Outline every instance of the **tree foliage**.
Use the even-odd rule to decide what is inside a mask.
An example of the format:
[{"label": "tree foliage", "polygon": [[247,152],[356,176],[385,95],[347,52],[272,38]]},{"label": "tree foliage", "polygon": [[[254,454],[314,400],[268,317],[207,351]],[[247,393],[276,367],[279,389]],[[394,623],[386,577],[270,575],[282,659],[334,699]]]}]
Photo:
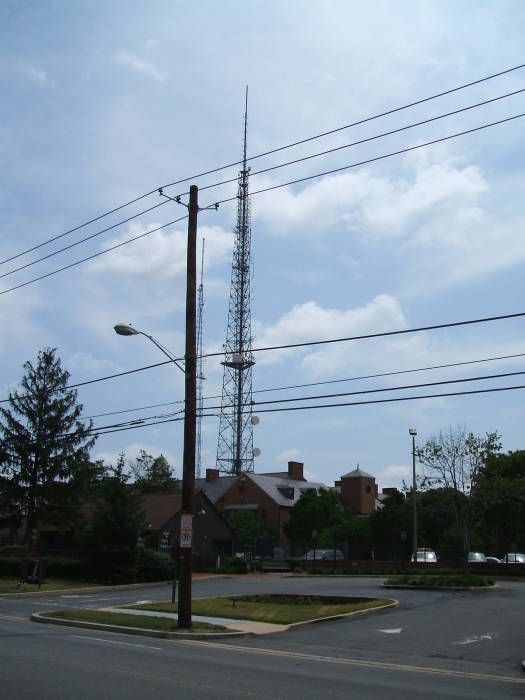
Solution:
[{"label": "tree foliage", "polygon": [[177,482],[174,477],[173,471],[166,458],[162,454],[155,458],[142,448],[134,463],[130,465],[137,487],[142,493],[163,492],[171,492],[179,490]]},{"label": "tree foliage", "polygon": [[137,547],[138,538],[145,532],[148,524],[141,503],[138,491],[133,484],[127,484],[128,476],[125,472],[125,456],[121,454],[115,467],[111,467],[93,490],[93,510],[89,528],[84,537],[83,543],[86,547],[98,576],[111,581],[128,581],[133,579],[136,573]]},{"label": "tree foliage", "polygon": [[468,553],[470,546],[469,537],[473,511],[471,494],[476,485],[476,481],[488,459],[501,450],[500,435],[496,432],[488,433],[484,436],[476,436],[461,426],[430,438],[417,452],[419,460],[424,466],[429,484],[445,489],[450,493],[458,524],[462,534],[462,548],[466,571],[468,568]]},{"label": "tree foliage", "polygon": [[293,542],[303,545],[309,545],[315,541],[321,541],[324,533],[333,543],[336,531],[343,525],[343,514],[344,510],[337,491],[320,488],[319,491],[308,489],[303,492],[300,498],[291,509],[288,521],[284,524],[283,528],[286,535]]},{"label": "tree foliage", "polygon": [[257,512],[253,511],[240,510],[238,511],[231,511],[228,515],[228,522],[235,532],[238,545],[251,545],[256,539],[268,539],[275,540],[277,535],[267,524]]},{"label": "tree foliage", "polygon": [[33,529],[39,520],[62,523],[75,520],[78,513],[77,506],[82,493],[91,476],[89,450],[96,441],[90,433],[93,424],[79,421],[83,406],[77,402],[77,391],[67,387],[69,373],[62,368],[60,359],[56,354],[56,349],[48,348],[39,352],[35,366],[28,360],[24,365],[25,373],[21,382],[22,390],[11,392],[8,399],[9,408],[0,408],[0,472],[6,476],[18,495],[22,511],[26,518],[25,542],[29,545]]}]

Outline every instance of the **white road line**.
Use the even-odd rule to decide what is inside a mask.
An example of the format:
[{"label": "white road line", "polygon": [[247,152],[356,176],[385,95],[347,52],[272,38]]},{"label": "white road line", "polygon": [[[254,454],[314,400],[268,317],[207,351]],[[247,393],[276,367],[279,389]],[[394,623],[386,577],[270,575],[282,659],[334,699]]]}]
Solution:
[{"label": "white road line", "polygon": [[387,634],[399,634],[402,632],[402,628],[395,628],[393,629],[380,629],[377,631]]},{"label": "white road line", "polygon": [[119,641],[100,638],[96,638],[89,636],[73,635],[69,635],[76,638],[102,642],[112,644],[145,648],[156,650],[162,650],[162,647],[156,647],[148,645],[137,644],[122,642]]},{"label": "white road line", "polygon": [[488,640],[492,641],[492,636],[487,634],[483,635],[481,635],[468,638],[462,641],[458,641],[452,643],[455,645],[465,645],[478,642],[484,640]]}]

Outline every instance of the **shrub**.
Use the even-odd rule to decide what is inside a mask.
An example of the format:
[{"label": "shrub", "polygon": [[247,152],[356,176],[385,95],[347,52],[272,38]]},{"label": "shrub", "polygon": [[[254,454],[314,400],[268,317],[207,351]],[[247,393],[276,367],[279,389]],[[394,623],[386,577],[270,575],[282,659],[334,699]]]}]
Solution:
[{"label": "shrub", "polygon": [[158,581],[169,580],[173,578],[174,570],[174,563],[170,554],[166,552],[161,552],[145,548],[140,559],[139,567],[137,573],[137,581]]}]

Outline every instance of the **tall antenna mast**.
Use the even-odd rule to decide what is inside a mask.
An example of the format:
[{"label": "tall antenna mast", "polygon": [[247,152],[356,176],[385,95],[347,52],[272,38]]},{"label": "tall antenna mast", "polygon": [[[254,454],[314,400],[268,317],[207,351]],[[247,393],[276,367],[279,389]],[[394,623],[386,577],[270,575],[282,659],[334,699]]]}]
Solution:
[{"label": "tall antenna mast", "polygon": [[204,266],[204,261],[205,239],[203,238],[202,242],[201,265],[200,284],[198,288],[197,319],[197,339],[196,343],[197,347],[197,415],[196,438],[196,478],[201,478],[202,467],[201,460],[201,436],[203,405],[203,388],[205,378],[203,374],[202,339],[203,312],[204,306],[203,280]]},{"label": "tall antenna mast", "polygon": [[250,208],[248,185],[250,170],[247,166],[247,125],[248,87],[246,87],[243,144],[243,165],[238,178],[237,211],[226,339],[224,346],[225,354],[221,408],[216,465],[220,470],[232,474],[254,471],[252,408],[252,368],[255,363],[251,350],[253,340],[251,329],[251,311],[250,307],[251,295],[250,273],[251,267],[251,231]]}]

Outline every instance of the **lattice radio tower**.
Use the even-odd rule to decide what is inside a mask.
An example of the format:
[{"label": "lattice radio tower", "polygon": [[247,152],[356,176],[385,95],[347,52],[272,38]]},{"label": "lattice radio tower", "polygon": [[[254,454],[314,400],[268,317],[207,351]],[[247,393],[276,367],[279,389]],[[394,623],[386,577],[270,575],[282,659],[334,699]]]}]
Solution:
[{"label": "lattice radio tower", "polygon": [[200,284],[198,288],[197,321],[196,337],[197,353],[197,412],[196,435],[196,478],[201,478],[202,464],[201,455],[202,433],[202,417],[204,405],[203,390],[205,378],[203,372],[202,332],[203,326],[204,294],[203,280],[204,268],[204,259],[205,239],[203,238],[202,243],[201,266]]},{"label": "lattice radio tower", "polygon": [[244,472],[252,472],[254,468],[252,411],[252,368],[255,362],[250,349],[252,345],[250,297],[251,233],[249,190],[248,189],[249,173],[247,166],[247,115],[248,89],[246,89],[246,99],[244,120],[243,163],[238,179],[237,211],[226,339],[224,347],[225,353],[221,407],[216,465],[221,471],[233,474]]}]

